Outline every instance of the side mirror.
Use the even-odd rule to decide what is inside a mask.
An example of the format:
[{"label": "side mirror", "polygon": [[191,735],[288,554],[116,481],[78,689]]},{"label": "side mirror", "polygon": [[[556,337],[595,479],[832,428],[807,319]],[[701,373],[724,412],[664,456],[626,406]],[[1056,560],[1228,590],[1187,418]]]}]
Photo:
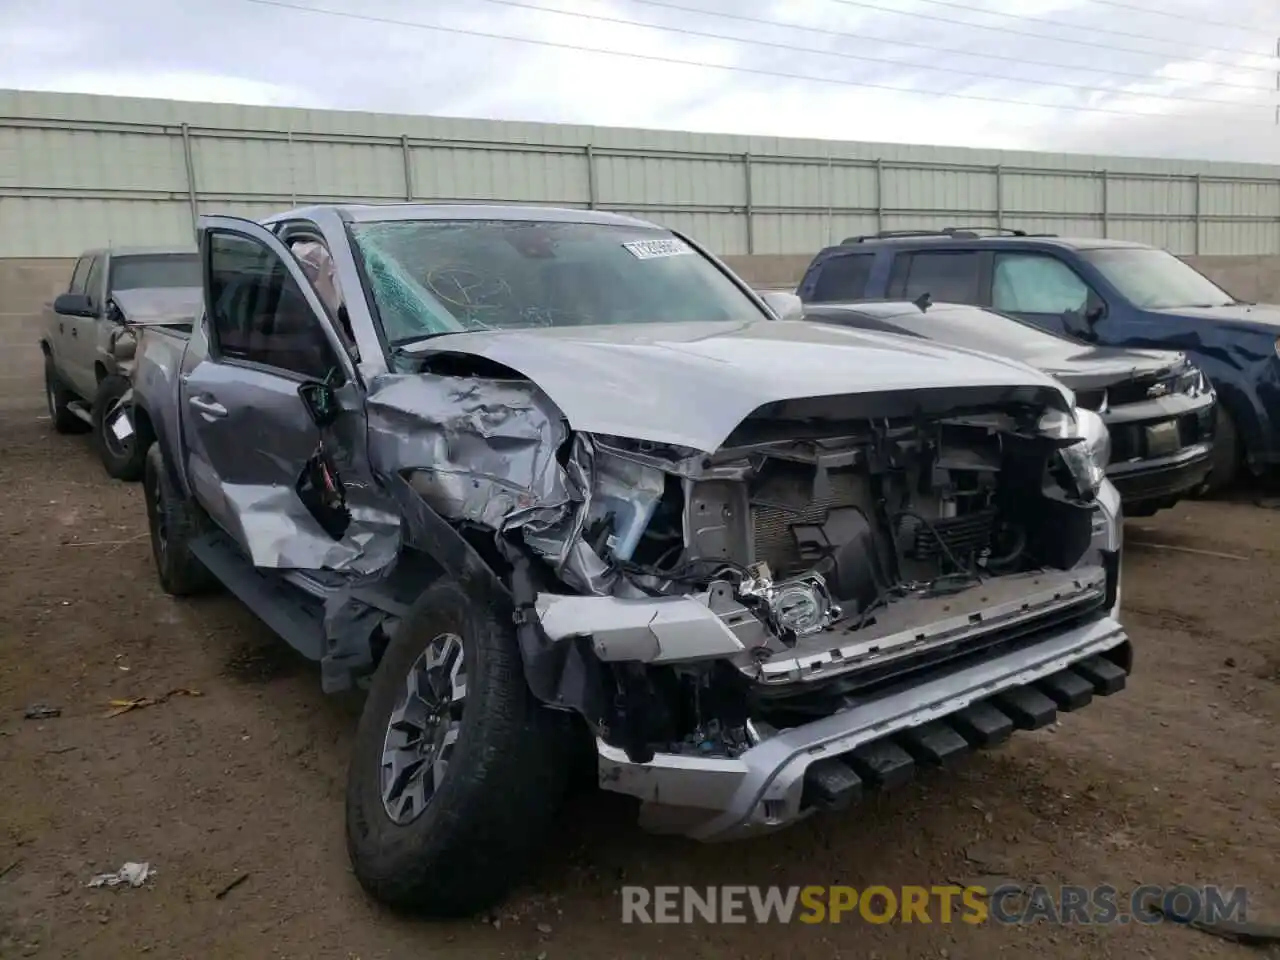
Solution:
[{"label": "side mirror", "polygon": [[89,297],[84,293],[62,293],[54,300],[53,307],[55,314],[78,317],[95,317],[95,310]]},{"label": "side mirror", "polygon": [[336,394],[330,385],[317,381],[310,381],[299,385],[297,392],[311,420],[317,427],[322,429],[332,424],[337,418],[340,412]]},{"label": "side mirror", "polygon": [[804,315],[803,303],[800,297],[793,293],[781,291],[763,291],[760,296],[772,313],[780,320],[802,320]]}]

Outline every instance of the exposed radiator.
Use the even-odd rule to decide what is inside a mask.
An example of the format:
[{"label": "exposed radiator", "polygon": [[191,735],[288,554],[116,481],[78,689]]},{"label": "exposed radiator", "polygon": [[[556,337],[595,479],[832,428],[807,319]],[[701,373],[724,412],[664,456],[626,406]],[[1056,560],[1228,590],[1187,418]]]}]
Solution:
[{"label": "exposed radiator", "polygon": [[831,492],[827,497],[810,501],[801,510],[765,503],[752,503],[751,514],[755,560],[766,562],[775,575],[801,572],[809,565],[802,561],[798,544],[791,531],[793,524],[823,524],[830,509],[863,503],[865,481],[853,474],[831,473]]}]

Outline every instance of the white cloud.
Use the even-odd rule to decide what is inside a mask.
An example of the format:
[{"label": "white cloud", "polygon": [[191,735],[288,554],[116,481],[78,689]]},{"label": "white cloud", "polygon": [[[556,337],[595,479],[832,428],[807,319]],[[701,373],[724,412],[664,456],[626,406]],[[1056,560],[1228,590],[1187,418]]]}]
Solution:
[{"label": "white cloud", "polygon": [[[478,0],[425,5],[407,0],[289,0],[353,13],[654,57],[840,80],[822,83],[575,51],[276,8],[238,0],[186,6],[154,0],[48,0],[0,11],[0,86],[189,99],[796,136],[1138,155],[1158,155],[1280,163],[1280,129],[1275,124],[1274,44],[1280,13],[1269,0],[1220,0],[1215,8],[1183,6],[1191,15],[1257,27],[1237,31],[1080,0],[975,0],[970,8],[919,0],[668,0],[707,12],[696,15],[630,0],[531,0],[549,7],[843,54],[835,57],[519,9]],[[967,99],[946,94],[1050,104],[1048,109]],[[1070,28],[991,14],[992,10],[1071,24]],[[1153,51],[1146,55],[1084,46],[1071,40]],[[774,22],[776,27],[715,17],[713,11]],[[1146,116],[1119,116],[1070,109],[1089,106]],[[1093,92],[1036,83],[1044,80],[1105,90]],[[1150,95],[1220,101],[1206,104],[1156,98]],[[1254,56],[1223,52],[1215,47],[1253,49]],[[983,79],[929,67],[992,75]],[[855,35],[840,38],[798,26]],[[1106,34],[1107,29],[1161,40]],[[1009,30],[1047,35],[1039,40]]]}]

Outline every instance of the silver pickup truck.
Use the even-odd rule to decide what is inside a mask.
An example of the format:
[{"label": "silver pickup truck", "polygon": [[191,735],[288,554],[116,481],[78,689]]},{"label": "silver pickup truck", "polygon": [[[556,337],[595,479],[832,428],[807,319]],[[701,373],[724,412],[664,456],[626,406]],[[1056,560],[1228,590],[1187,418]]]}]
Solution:
[{"label": "silver pickup truck", "polygon": [[129,407],[129,383],[127,370],[120,367],[116,342],[126,323],[177,323],[189,326],[201,300],[201,280],[198,256],[194,250],[175,248],[111,248],[86,251],[77,261],[67,289],[45,308],[40,342],[45,364],[45,389],[49,413],[55,430],[61,433],[92,431],[94,444],[109,475],[123,480],[140,480],[148,437],[135,438]]},{"label": "silver pickup truck", "polygon": [[1123,688],[1133,658],[1119,611],[1121,531],[1119,499],[1099,463],[1106,428],[1051,378],[1019,362],[919,340],[798,321],[794,295],[758,295],[694,241],[636,218],[529,206],[311,206],[257,222],[216,216],[199,225],[207,278],[204,309],[191,334],[143,328],[136,355],[134,413],[153,437],[143,478],[154,560],[162,588],[176,596],[225,585],[303,655],[319,663],[324,690],[368,687],[346,783],[346,840],[357,878],[378,899],[443,917],[491,906],[522,876],[546,842],[577,745],[589,748],[601,788],[639,798],[643,826],[705,841],[758,835],[885,788]]}]

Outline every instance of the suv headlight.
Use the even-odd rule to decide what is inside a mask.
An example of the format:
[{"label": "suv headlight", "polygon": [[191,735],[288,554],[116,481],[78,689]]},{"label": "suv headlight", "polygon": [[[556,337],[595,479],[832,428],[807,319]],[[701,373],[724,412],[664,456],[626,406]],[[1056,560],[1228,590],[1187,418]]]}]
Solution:
[{"label": "suv headlight", "polygon": [[1058,439],[1078,438],[1078,442],[1061,448],[1060,456],[1075,482],[1076,492],[1084,498],[1093,500],[1102,484],[1111,453],[1109,432],[1103,419],[1095,412],[1078,407],[1071,413],[1051,410],[1040,419],[1041,434]]},{"label": "suv headlight", "polygon": [[1175,392],[1193,397],[1197,397],[1208,393],[1211,388],[1207,379],[1199,367],[1191,366],[1176,378],[1175,385]]}]

